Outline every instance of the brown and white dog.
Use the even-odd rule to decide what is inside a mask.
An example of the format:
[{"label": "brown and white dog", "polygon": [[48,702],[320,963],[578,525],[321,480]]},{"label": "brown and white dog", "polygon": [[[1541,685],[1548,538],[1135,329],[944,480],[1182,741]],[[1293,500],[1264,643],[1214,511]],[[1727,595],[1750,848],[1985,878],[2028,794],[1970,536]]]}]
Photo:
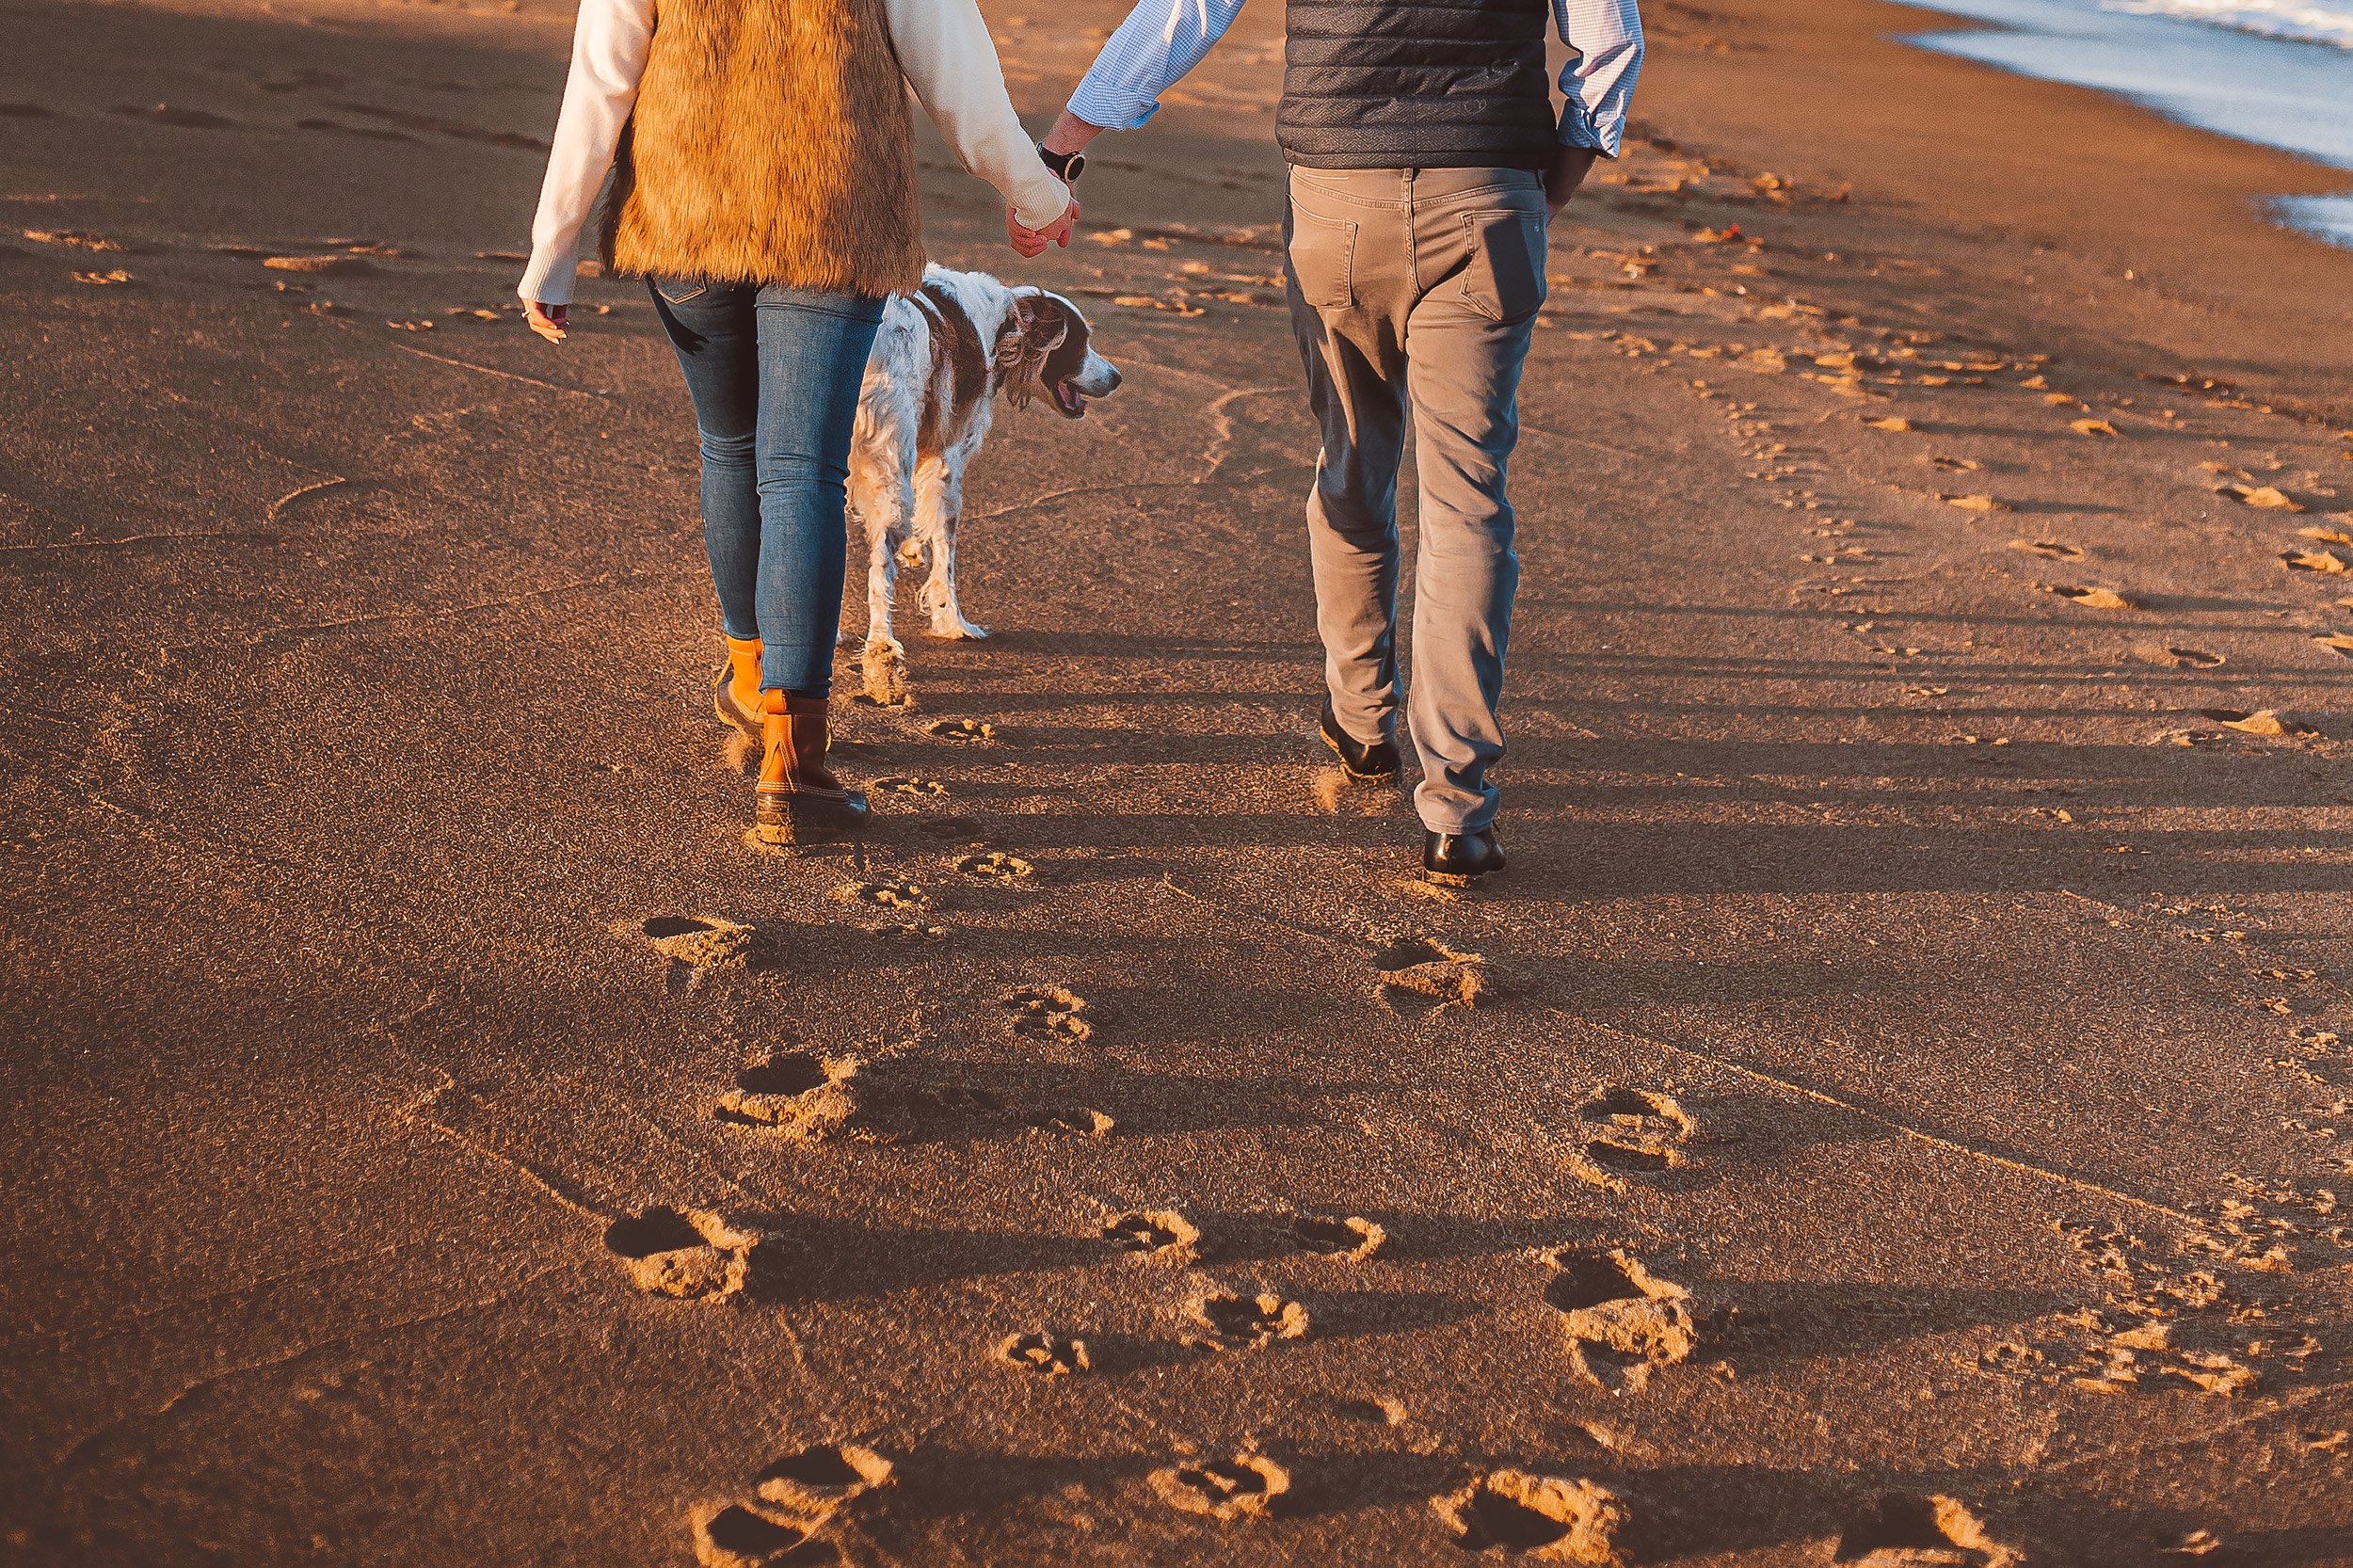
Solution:
[{"label": "brown and white dog", "polygon": [[1120,386],[1120,372],[1093,349],[1089,323],[1068,298],[1032,286],[1012,287],[984,273],[952,271],[927,266],[920,292],[889,300],[865,371],[850,467],[849,503],[864,522],[870,548],[869,619],[862,658],[867,697],[885,704],[907,701],[904,648],[891,632],[892,597],[900,564],[930,568],[920,597],[934,637],[980,638],[987,632],[962,616],[955,588],[956,536],[966,469],[989,433],[997,393],[1017,408],[1039,398],[1067,419],[1082,418],[1088,399],[1105,397]]}]

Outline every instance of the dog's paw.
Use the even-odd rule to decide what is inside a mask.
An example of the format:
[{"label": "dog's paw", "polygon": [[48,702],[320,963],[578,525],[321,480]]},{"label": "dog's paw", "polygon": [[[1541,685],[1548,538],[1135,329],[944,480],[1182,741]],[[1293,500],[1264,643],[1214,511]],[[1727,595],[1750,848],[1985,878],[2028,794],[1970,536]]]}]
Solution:
[{"label": "dog's paw", "polygon": [[883,642],[869,638],[861,658],[864,685],[862,699],[872,704],[893,707],[912,707],[903,647],[895,642]]},{"label": "dog's paw", "polygon": [[984,640],[989,634],[988,631],[952,612],[936,612],[931,621],[930,633],[933,637],[947,640]]}]

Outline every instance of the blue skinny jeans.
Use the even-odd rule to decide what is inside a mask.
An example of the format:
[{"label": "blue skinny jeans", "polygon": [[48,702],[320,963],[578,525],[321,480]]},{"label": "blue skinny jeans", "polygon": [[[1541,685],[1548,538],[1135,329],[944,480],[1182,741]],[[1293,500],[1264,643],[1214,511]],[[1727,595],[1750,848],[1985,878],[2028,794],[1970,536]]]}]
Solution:
[{"label": "blue skinny jeans", "polygon": [[650,284],[657,314],[680,361],[696,416],[701,456],[700,499],[707,552],[724,629],[730,638],[762,641],[761,686],[799,696],[829,696],[846,561],[846,478],[863,369],[884,308],[882,299],[785,288],[658,278]]}]

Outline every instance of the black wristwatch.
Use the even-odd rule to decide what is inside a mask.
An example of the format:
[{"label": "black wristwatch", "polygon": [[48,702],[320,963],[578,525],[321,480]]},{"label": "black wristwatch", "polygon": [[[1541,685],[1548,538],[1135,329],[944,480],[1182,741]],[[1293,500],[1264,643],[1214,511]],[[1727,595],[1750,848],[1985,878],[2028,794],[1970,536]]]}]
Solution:
[{"label": "black wristwatch", "polygon": [[1082,173],[1086,161],[1083,152],[1058,153],[1048,150],[1041,144],[1038,149],[1039,155],[1046,166],[1067,184],[1075,185]]}]

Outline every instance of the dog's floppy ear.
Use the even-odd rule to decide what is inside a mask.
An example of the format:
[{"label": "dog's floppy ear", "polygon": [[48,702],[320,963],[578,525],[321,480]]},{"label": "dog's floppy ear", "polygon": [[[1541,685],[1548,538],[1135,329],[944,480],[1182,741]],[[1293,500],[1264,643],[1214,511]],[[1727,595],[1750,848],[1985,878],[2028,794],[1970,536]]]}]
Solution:
[{"label": "dog's floppy ear", "polygon": [[995,361],[1007,400],[1016,408],[1024,406],[1041,390],[1040,376],[1045,360],[1064,340],[1071,327],[1067,316],[1054,300],[1044,295],[1016,296],[1012,316],[998,341]]}]

